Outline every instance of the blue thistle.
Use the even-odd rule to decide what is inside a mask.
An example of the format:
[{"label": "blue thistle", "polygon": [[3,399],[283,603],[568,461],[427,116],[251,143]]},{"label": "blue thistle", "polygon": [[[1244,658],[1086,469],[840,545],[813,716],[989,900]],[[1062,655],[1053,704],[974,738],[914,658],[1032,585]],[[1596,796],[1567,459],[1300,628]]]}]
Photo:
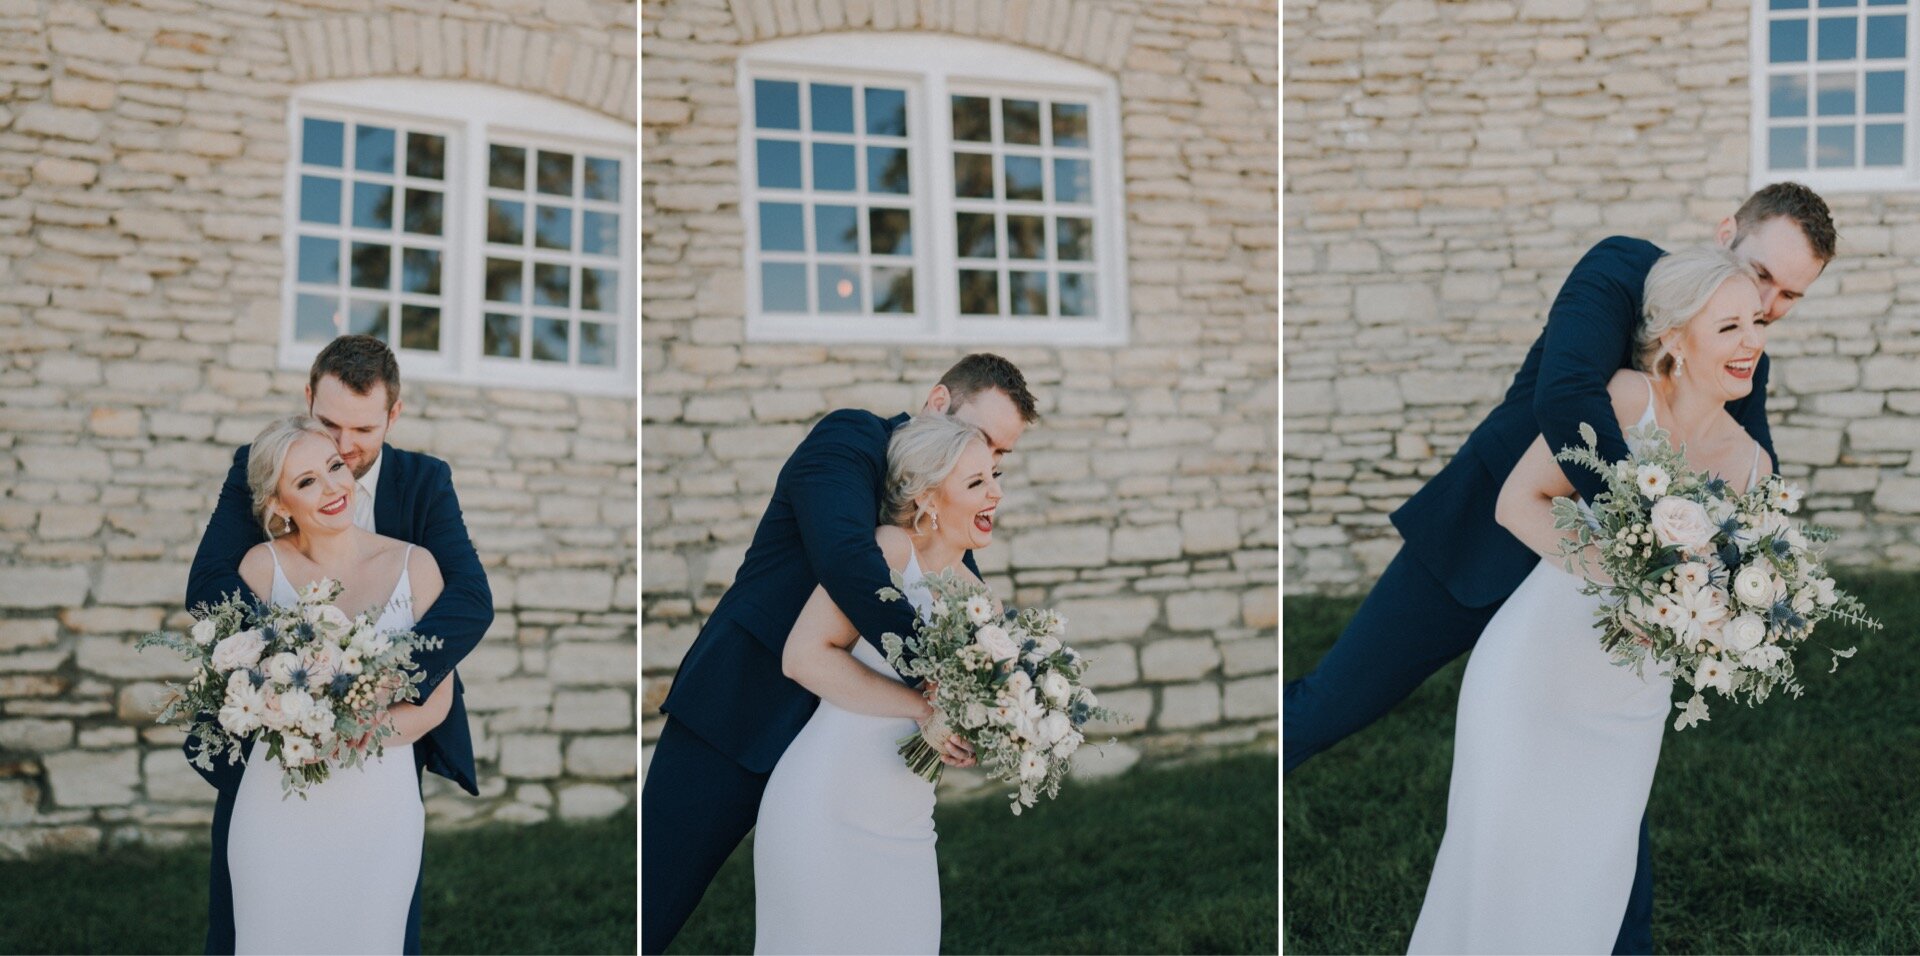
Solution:
[{"label": "blue thistle", "polygon": [[355,681],[354,675],[343,673],[338,673],[332,679],[329,685],[329,690],[335,696],[343,698],[352,687]]},{"label": "blue thistle", "polygon": [[315,632],[313,627],[309,622],[302,621],[294,629],[295,633],[302,641],[311,642],[315,636]]},{"label": "blue thistle", "polygon": [[267,679],[264,673],[261,669],[256,667],[245,671],[254,689],[258,689],[265,684]]},{"label": "blue thistle", "polygon": [[1736,571],[1740,564],[1740,552],[1738,547],[1730,542],[1719,549],[1718,554],[1720,559],[1730,572]]},{"label": "blue thistle", "polygon": [[1772,539],[1771,547],[1775,555],[1785,557],[1791,550],[1791,545],[1783,539]]},{"label": "blue thistle", "polygon": [[1723,478],[1715,477],[1707,482],[1705,486],[1706,490],[1715,495],[1724,495],[1727,488],[1727,483]]}]

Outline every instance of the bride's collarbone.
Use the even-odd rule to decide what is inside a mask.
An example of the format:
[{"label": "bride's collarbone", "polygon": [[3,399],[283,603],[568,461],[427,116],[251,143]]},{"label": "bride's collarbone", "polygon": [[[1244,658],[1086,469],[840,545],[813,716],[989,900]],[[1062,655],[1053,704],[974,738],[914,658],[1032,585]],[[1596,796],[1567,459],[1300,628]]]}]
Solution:
[{"label": "bride's collarbone", "polygon": [[351,617],[381,607],[398,583],[403,570],[398,555],[405,553],[403,548],[383,543],[362,554],[352,566],[343,570],[325,568],[298,552],[282,557],[282,568],[297,593],[321,579],[332,579],[342,585],[342,590],[335,600],[334,604]]}]

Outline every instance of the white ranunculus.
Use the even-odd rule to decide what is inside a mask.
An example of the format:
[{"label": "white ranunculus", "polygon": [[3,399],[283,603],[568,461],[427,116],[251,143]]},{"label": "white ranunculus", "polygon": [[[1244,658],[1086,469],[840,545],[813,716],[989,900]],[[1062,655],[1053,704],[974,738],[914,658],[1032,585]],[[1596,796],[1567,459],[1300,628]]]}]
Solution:
[{"label": "white ranunculus", "polygon": [[217,623],[210,618],[198,621],[191,628],[191,637],[196,645],[204,647],[213,642],[217,634]]},{"label": "white ranunculus", "polygon": [[1070,719],[1065,714],[1056,711],[1048,714],[1038,721],[1037,728],[1042,741],[1051,747],[1056,744],[1073,729]]},{"label": "white ranunculus", "polygon": [[1025,671],[1016,670],[1004,684],[1004,693],[1013,698],[1022,699],[1027,692],[1033,688],[1033,681]]},{"label": "white ranunculus", "polygon": [[1656,464],[1645,464],[1638,467],[1636,474],[1636,484],[1642,494],[1649,498],[1658,498],[1666,493],[1671,479],[1667,472]]},{"label": "white ranunculus", "polygon": [[1748,564],[1736,574],[1733,583],[1734,593],[1741,601],[1749,606],[1759,608],[1770,606],[1774,596],[1774,576],[1765,568],[1757,564]]},{"label": "white ranunculus", "polygon": [[300,690],[290,690],[278,695],[278,706],[283,719],[287,725],[292,726],[303,722],[313,710],[316,703],[312,697]]},{"label": "white ranunculus", "polygon": [[302,717],[299,722],[299,727],[304,733],[323,740],[330,735],[335,722],[335,716],[330,702],[322,700],[314,703]]},{"label": "white ranunculus", "polygon": [[1051,656],[1060,650],[1062,646],[1058,638],[1049,633],[1043,633],[1036,641],[1038,651],[1044,656]]},{"label": "white ranunculus", "polygon": [[1074,753],[1084,740],[1084,736],[1078,730],[1070,732],[1053,746],[1054,753],[1062,757],[1066,757]]},{"label": "white ranunculus", "polygon": [[1049,670],[1041,679],[1039,685],[1042,692],[1050,703],[1056,706],[1062,706],[1066,704],[1071,694],[1071,683],[1061,672],[1054,670]]},{"label": "white ranunculus", "polygon": [[267,660],[264,669],[270,679],[278,685],[286,685],[290,682],[294,671],[300,668],[301,662],[298,655],[287,652],[282,652]]},{"label": "white ranunculus", "polygon": [[974,637],[975,643],[984,649],[996,660],[1008,660],[1018,656],[1019,648],[1003,628],[993,624],[985,624],[976,631]]},{"label": "white ranunculus", "polygon": [[258,664],[266,642],[259,630],[248,630],[233,635],[220,641],[215,647],[211,655],[211,663],[216,670],[223,673],[242,668],[251,668]]},{"label": "white ranunculus", "polygon": [[1754,614],[1742,614],[1731,620],[1723,630],[1725,644],[1737,652],[1746,652],[1764,643],[1767,629],[1764,620]]},{"label": "white ranunculus", "polygon": [[283,736],[280,754],[282,765],[290,769],[300,767],[312,759],[316,755],[313,743],[303,736],[289,733]]},{"label": "white ranunculus", "polygon": [[1716,528],[1702,506],[1690,500],[1677,497],[1665,497],[1658,500],[1651,509],[1649,524],[1656,539],[1664,546],[1677,547],[1689,552],[1703,550],[1710,544]]},{"label": "white ranunculus", "polygon": [[985,595],[974,595],[966,601],[966,612],[969,619],[974,625],[985,625],[992,619],[992,603]]}]

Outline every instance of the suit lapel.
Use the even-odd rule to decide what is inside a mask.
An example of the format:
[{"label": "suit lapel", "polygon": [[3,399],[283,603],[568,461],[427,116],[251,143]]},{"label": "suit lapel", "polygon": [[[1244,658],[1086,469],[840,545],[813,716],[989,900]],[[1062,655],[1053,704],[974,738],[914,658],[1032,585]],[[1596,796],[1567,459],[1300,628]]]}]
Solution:
[{"label": "suit lapel", "polygon": [[401,496],[399,487],[404,466],[398,453],[389,445],[383,445],[381,454],[384,460],[376,489],[374,518],[376,532],[389,537],[412,540],[404,525]]}]

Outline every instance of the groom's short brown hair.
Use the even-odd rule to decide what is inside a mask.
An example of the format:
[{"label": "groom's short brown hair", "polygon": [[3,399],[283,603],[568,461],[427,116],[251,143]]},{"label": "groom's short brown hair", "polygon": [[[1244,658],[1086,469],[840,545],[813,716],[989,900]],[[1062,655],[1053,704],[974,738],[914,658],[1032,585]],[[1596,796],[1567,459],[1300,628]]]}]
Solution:
[{"label": "groom's short brown hair", "polygon": [[1782,216],[1792,219],[1799,227],[1823,267],[1833,259],[1836,253],[1837,234],[1827,203],[1810,188],[1795,182],[1781,182],[1764,187],[1750,196],[1734,215],[1736,227],[1734,245],[1769,219]]},{"label": "groom's short brown hair", "polygon": [[983,391],[997,389],[1003,391],[1012,401],[1025,423],[1031,424],[1039,420],[1035,399],[1027,387],[1023,375],[1018,368],[1005,358],[989,353],[974,353],[963,358],[944,374],[938,384],[946,388],[950,396],[949,414]]},{"label": "groom's short brown hair", "polygon": [[400,396],[400,374],[396,358],[386,343],[370,335],[355,334],[337,337],[321,350],[311,366],[309,388],[316,389],[321,379],[329,374],[336,377],[356,395],[367,395],[375,384],[383,384],[386,389],[386,406],[390,411]]}]

